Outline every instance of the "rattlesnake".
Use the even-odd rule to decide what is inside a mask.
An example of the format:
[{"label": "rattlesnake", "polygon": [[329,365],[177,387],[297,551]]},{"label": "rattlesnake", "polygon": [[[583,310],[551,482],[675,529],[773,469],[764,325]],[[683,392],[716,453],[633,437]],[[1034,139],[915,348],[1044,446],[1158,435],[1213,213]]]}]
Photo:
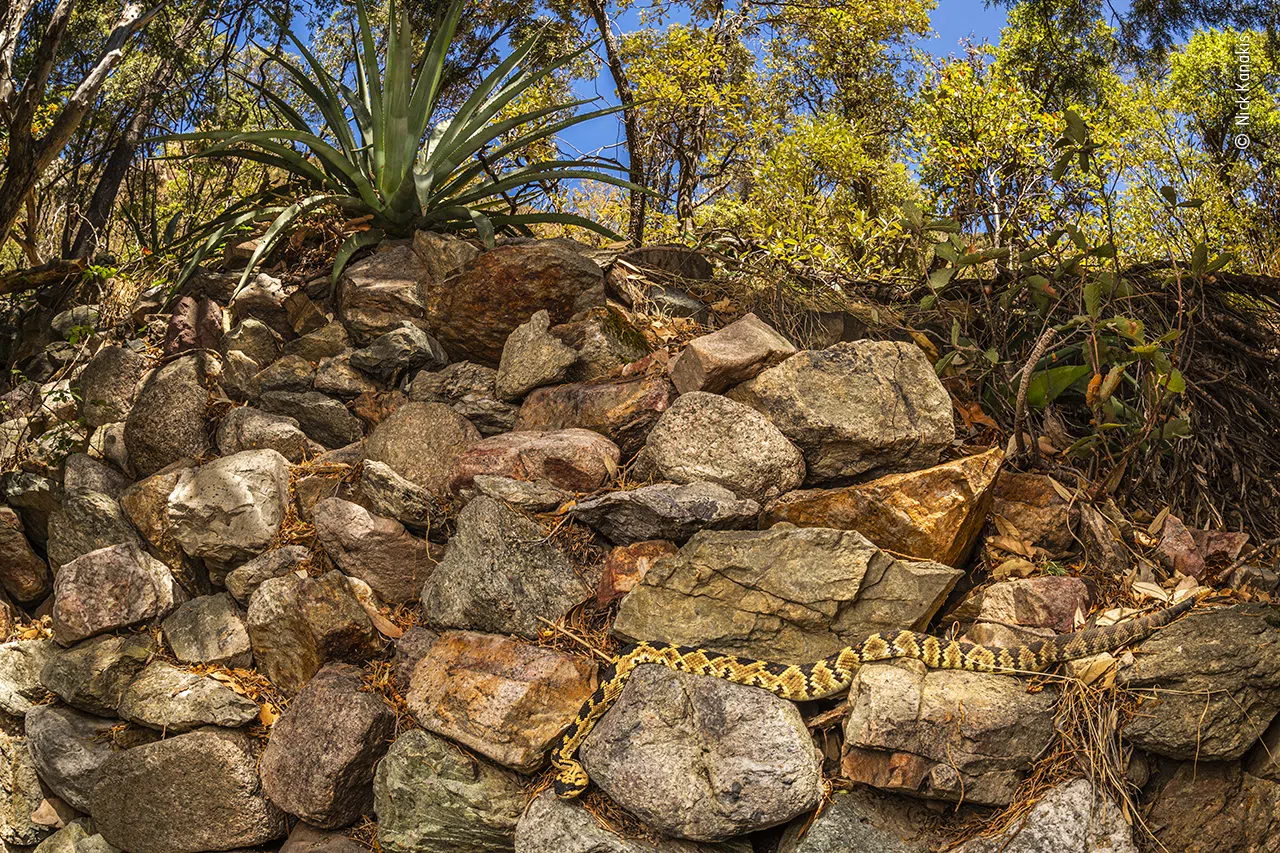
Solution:
[{"label": "rattlesnake", "polygon": [[1147,637],[1194,607],[1200,596],[1194,595],[1170,607],[1131,620],[1007,648],[983,646],[906,631],[871,635],[859,644],[847,647],[814,664],[790,665],[726,655],[708,650],[643,642],[625,647],[601,677],[599,687],[585,702],[551,754],[551,763],[558,772],[554,785],[557,796],[567,799],[579,796],[590,782],[584,767],[574,757],[582,742],[617,698],[636,667],[647,664],[663,665],[676,671],[718,677],[736,683],[758,687],[790,701],[810,701],[829,697],[849,688],[859,664],[896,658],[920,659],[927,667],[996,673],[1039,672],[1056,663],[1092,656]]}]

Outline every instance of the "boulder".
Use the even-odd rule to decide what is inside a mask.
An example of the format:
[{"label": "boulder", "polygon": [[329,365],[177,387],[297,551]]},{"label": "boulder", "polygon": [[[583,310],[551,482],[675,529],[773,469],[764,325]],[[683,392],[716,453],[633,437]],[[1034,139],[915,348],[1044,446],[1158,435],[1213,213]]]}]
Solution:
[{"label": "boulder", "polygon": [[522,777],[473,757],[447,741],[420,730],[411,730],[398,737],[377,768],[374,786],[374,809],[378,822],[380,847],[389,853],[509,853],[512,849],[514,830],[526,804]]},{"label": "boulder", "polygon": [[959,622],[964,627],[967,640],[980,644],[995,646],[1011,646],[1075,630],[1075,615],[1090,613],[1094,603],[1094,589],[1083,578],[1063,576],[1042,576],[998,582],[975,591],[945,617],[944,624]]},{"label": "boulder", "polygon": [[554,621],[588,596],[590,589],[572,562],[551,543],[538,525],[493,498],[479,497],[468,504],[457,517],[457,531],[450,541],[443,559],[425,583],[421,593],[424,620],[432,626],[514,634],[534,640],[545,625],[543,619]]},{"label": "boulder", "polygon": [[387,750],[396,728],[395,713],[377,693],[365,691],[360,669],[346,664],[329,664],[318,672],[301,690],[274,725],[260,765],[264,792],[275,805],[315,826],[330,829],[348,826],[370,811],[373,805],[373,779],[375,766]]},{"label": "boulder", "polygon": [[0,840],[7,845],[27,846],[36,844],[52,833],[54,828],[36,822],[32,816],[45,798],[44,790],[31,758],[26,739],[0,733]]},{"label": "boulder", "polygon": [[88,812],[90,795],[100,767],[116,750],[107,734],[118,721],[87,714],[63,706],[43,705],[34,708],[25,721],[25,729],[32,761],[39,777],[54,794],[79,811]]},{"label": "boulder", "polygon": [[648,436],[642,456],[642,465],[660,478],[683,484],[704,481],[720,485],[747,499],[762,501],[776,497],[798,487],[804,481],[805,467],[801,453],[767,418],[747,406],[716,394],[693,392],[679,397],[662,415]]},{"label": "boulder", "polygon": [[576,353],[576,360],[569,368],[566,377],[569,381],[583,382],[601,378],[624,366],[640,360],[653,352],[644,335],[628,318],[626,314],[614,305],[594,307],[576,315],[571,321],[553,327],[549,330],[551,335]]},{"label": "boulder", "polygon": [[353,351],[349,357],[351,366],[391,384],[405,372],[420,369],[438,369],[448,363],[448,357],[439,343],[421,329],[409,323],[377,337],[366,347]]},{"label": "boulder", "polygon": [[97,427],[125,420],[129,414],[137,394],[139,383],[146,371],[147,359],[133,350],[125,347],[108,345],[101,348],[87,364],[79,379],[82,417],[88,426]]},{"label": "boulder", "polygon": [[102,493],[118,499],[123,491],[132,481],[119,471],[108,464],[85,453],[72,453],[66,457],[63,463],[63,487],[66,492],[92,491]]},{"label": "boulder", "polygon": [[545,481],[556,488],[568,491],[590,492],[603,487],[616,474],[620,460],[620,451],[614,443],[597,433],[582,428],[546,431],[506,433],[483,439],[467,449],[455,461],[449,480],[452,491],[460,492],[471,487],[476,474],[486,474],[527,481]]},{"label": "boulder", "polygon": [[890,341],[863,341],[837,344],[826,349],[802,351],[730,391],[730,396],[761,411],[804,452],[810,484],[841,483],[872,474],[903,472],[934,465],[955,436],[950,398],[925,355],[915,344]]},{"label": "boulder", "polygon": [[811,663],[876,632],[898,629],[920,630],[930,622],[963,572],[936,563],[903,561],[887,555],[857,532],[780,526],[766,531],[705,531],[697,534],[675,555],[655,562],[638,585],[622,600],[612,632],[626,639],[659,641],[790,663]]},{"label": "boulder", "polygon": [[47,661],[40,675],[41,684],[69,705],[98,716],[114,717],[124,691],[155,653],[155,643],[148,634],[124,637],[116,636],[98,637],[59,652]]},{"label": "boulder", "polygon": [[528,481],[487,474],[476,474],[472,479],[472,488],[464,493],[463,497],[486,496],[506,503],[530,513],[550,512],[566,504],[575,497],[572,493],[556,487],[545,481]]},{"label": "boulder", "polygon": [[290,417],[272,414],[247,406],[233,408],[228,412],[219,425],[216,436],[219,453],[225,456],[248,450],[267,449],[275,450],[292,463],[298,463],[310,455],[316,455],[319,449],[300,428],[298,420]]},{"label": "boulder", "polygon": [[1192,613],[1145,640],[1135,650],[1133,665],[1117,671],[1117,683],[1143,697],[1139,710],[1124,729],[1125,739],[1146,751],[1173,758],[1198,761],[1233,760],[1242,756],[1259,738],[1280,710],[1280,631],[1277,627],[1277,608],[1261,605],[1238,605],[1230,608]]},{"label": "boulder", "polygon": [[530,774],[542,767],[548,750],[577,714],[580,707],[596,688],[595,665],[588,660],[504,637],[464,631],[446,631],[436,638],[414,669],[406,701],[415,718],[426,729],[468,747],[506,767]]},{"label": "boulder", "polygon": [[57,652],[57,646],[45,639],[17,640],[0,644],[0,710],[13,717],[23,717],[48,694],[40,680],[40,674],[43,668]]},{"label": "boulder", "polygon": [[258,319],[250,318],[239,323],[223,336],[218,349],[224,354],[236,350],[240,351],[260,365],[265,366],[273,362],[280,356],[282,343],[280,335]]},{"label": "boulder", "polygon": [[0,506],[0,584],[9,596],[20,602],[33,602],[44,598],[52,588],[52,580],[47,563],[35,553],[25,534],[25,528],[19,515],[9,506]]},{"label": "boulder", "polygon": [[674,542],[663,540],[649,540],[616,547],[611,550],[606,559],[596,595],[597,602],[602,605],[609,604],[620,599],[628,593],[640,582],[656,560],[673,555],[679,550]]},{"label": "boulder", "polygon": [[250,666],[252,662],[252,650],[243,618],[230,593],[197,597],[184,603],[166,618],[162,624],[165,640],[177,660],[190,664],[209,664],[233,668]]},{"label": "boulder", "polygon": [[280,280],[264,273],[259,273],[254,276],[230,298],[228,308],[239,323],[251,317],[258,319],[283,336],[290,336],[292,332],[288,311],[285,305],[286,296],[283,284]]},{"label": "boulder", "polygon": [[357,504],[337,498],[327,498],[318,502],[312,512],[318,543],[343,573],[366,582],[382,600],[394,604],[405,603],[417,598],[423,584],[436,566],[427,542],[410,535],[401,523],[392,519],[372,514]]},{"label": "boulder", "polygon": [[470,422],[447,406],[437,403],[417,403],[409,402],[376,427],[365,442],[366,459],[384,463],[401,476],[420,487],[437,494],[444,494],[447,490],[451,471],[460,456],[482,437]]},{"label": "boulder", "polygon": [[224,319],[222,309],[216,302],[207,298],[199,299],[189,296],[183,296],[174,305],[164,337],[162,353],[166,357],[193,350],[216,350],[224,335]]},{"label": "boulder", "polygon": [[675,397],[675,389],[660,372],[647,370],[653,363],[646,359],[623,368],[614,374],[592,381],[539,388],[526,396],[515,424],[516,430],[550,430],[576,427],[595,431],[614,441],[628,459],[641,449],[650,430]]},{"label": "boulder", "polygon": [[578,358],[578,353],[550,334],[550,316],[546,310],[539,310],[525,323],[519,326],[508,336],[504,345],[496,376],[495,390],[503,400],[518,401],[536,387],[562,382]]},{"label": "boulder", "polygon": [[340,278],[335,302],[337,317],[353,339],[362,344],[399,327],[406,321],[423,327],[425,314],[419,283],[428,274],[420,259],[407,242],[388,242],[372,255],[349,265]]},{"label": "boulder", "polygon": [[877,853],[931,853],[944,848],[948,833],[939,831],[937,815],[925,803],[909,798],[887,796],[863,786],[834,794],[817,814],[797,818],[782,834],[776,853],[848,853],[852,851],[873,851]]},{"label": "boulder", "polygon": [[229,593],[242,605],[247,604],[255,591],[264,581],[294,572],[308,559],[310,552],[306,547],[293,545],[266,552],[229,573],[224,580],[224,584]]},{"label": "boulder", "polygon": [[414,378],[409,390],[411,401],[444,403],[470,421],[482,435],[495,435],[513,429],[517,418],[518,407],[498,399],[495,390],[496,370],[466,361],[451,364],[437,372],[420,371]]},{"label": "boulder", "polygon": [[229,399],[242,402],[258,397],[261,390],[256,380],[263,366],[239,350],[231,350],[222,357],[221,370],[217,378],[219,388]]},{"label": "boulder", "polygon": [[61,508],[49,516],[47,551],[50,564],[56,574],[62,566],[84,555],[102,548],[124,544],[140,545],[141,541],[118,501],[110,496],[99,492],[78,491],[65,494]]},{"label": "boulder", "polygon": [[130,486],[122,492],[118,502],[153,554],[170,568],[181,581],[191,589],[197,589],[200,585],[194,573],[188,567],[190,561],[182,547],[171,534],[168,507],[169,497],[186,471],[194,467],[194,461],[181,460]]},{"label": "boulder", "polygon": [[249,847],[283,837],[288,829],[284,814],[267,800],[262,791],[250,738],[240,733],[203,729],[112,754],[100,767],[90,801],[90,813],[94,816],[96,828],[108,842],[131,853],[193,853]]},{"label": "boulder", "polygon": [[849,714],[844,723],[845,740],[841,767],[843,775],[852,781],[932,799],[1001,806],[1011,804],[1023,780],[1053,738],[1056,697],[1052,691],[1028,692],[1025,684],[1015,677],[953,670],[928,670],[920,661],[906,660],[887,664],[871,664],[860,667],[849,690]]},{"label": "boulder", "polygon": [[1053,554],[1062,554],[1076,549],[1076,543],[1073,533],[1079,521],[1079,508],[1061,496],[1048,475],[1002,470],[996,480],[991,511],[1013,525],[1023,539]]},{"label": "boulder", "polygon": [[1174,853],[1224,853],[1228,851],[1247,853],[1270,853],[1276,849],[1276,840],[1280,835],[1280,784],[1242,772],[1237,762],[1210,762],[1201,760],[1182,763],[1167,777],[1153,782],[1148,799],[1150,804],[1144,820],[1161,849]]},{"label": "boulder", "polygon": [[317,364],[313,386],[317,392],[343,399],[357,398],[366,393],[377,392],[383,385],[354,367],[349,352],[324,359]]},{"label": "boulder", "polygon": [[128,686],[122,695],[118,710],[121,718],[169,734],[189,731],[207,725],[237,728],[257,720],[259,713],[258,705],[213,679],[182,670],[158,660],[147,665]]},{"label": "boulder", "polygon": [[350,350],[351,340],[342,323],[332,322],[320,328],[285,343],[282,353],[286,355],[297,355],[311,362],[319,362],[324,359],[338,356]]},{"label": "boulder", "polygon": [[535,241],[503,245],[483,253],[464,263],[450,279],[425,282],[425,308],[430,327],[453,356],[494,366],[499,363],[505,341],[514,330],[540,310],[546,310],[552,323],[564,322],[588,300],[603,302],[603,272],[595,263],[557,241]]},{"label": "boulder", "polygon": [[998,835],[975,839],[955,848],[955,853],[1052,853],[1056,851],[1105,851],[1109,853],[1137,853],[1132,830],[1120,808],[1106,795],[1097,791],[1087,779],[1078,778],[1055,786],[1045,793],[1026,814]]},{"label": "boulder", "polygon": [[373,512],[396,520],[407,527],[420,531],[429,531],[435,528],[442,528],[445,520],[445,510],[433,494],[401,476],[393,469],[384,463],[373,460],[366,460],[361,464],[359,486],[355,500]]},{"label": "boulder", "polygon": [[56,577],[52,612],[53,634],[56,641],[66,646],[95,635],[165,617],[187,597],[166,566],[135,545],[129,544],[98,549],[63,565]]},{"label": "boulder", "polygon": [[289,498],[289,461],[274,449],[245,450],[219,458],[197,468],[183,470],[168,501],[169,532],[187,554],[221,566],[243,562],[259,554],[269,546],[279,531],[285,515]]},{"label": "boulder", "polygon": [[258,406],[264,411],[293,418],[309,438],[328,448],[339,448],[359,440],[363,434],[359,419],[349,412],[341,402],[316,391],[295,392],[287,391],[272,391],[259,395]]},{"label": "boulder", "polygon": [[868,483],[832,489],[817,489],[792,492],[772,502],[764,512],[762,527],[784,521],[799,526],[857,530],[881,548],[915,558],[961,567],[967,562],[991,507],[993,486],[1003,458],[1002,451],[996,449],[909,473],[888,475]]},{"label": "boulder", "polygon": [[143,380],[135,402],[125,421],[124,434],[128,457],[139,476],[147,476],[178,460],[203,456],[212,448],[205,427],[205,412],[209,394],[205,384],[205,373],[202,367],[202,356],[190,355],[172,361],[149,373]]},{"label": "boulder", "polygon": [[574,517],[596,530],[615,544],[624,545],[648,540],[663,539],[682,543],[701,530],[721,530],[754,527],[761,508],[754,500],[741,500],[729,489],[709,482],[695,482],[685,485],[665,483],[610,493],[578,503],[572,510]]},{"label": "boulder", "polygon": [[715,332],[691,340],[671,366],[670,373],[673,382],[681,395],[696,391],[720,393],[759,374],[763,370],[779,363],[796,353],[796,348],[773,328],[751,313]]},{"label": "boulder", "polygon": [[751,853],[751,845],[745,840],[720,844],[709,844],[673,839],[630,839],[604,828],[580,803],[558,800],[552,792],[546,790],[532,801],[517,825],[515,835],[515,853]]},{"label": "boulder", "polygon": [[580,748],[580,758],[592,781],[616,803],[662,834],[699,841],[714,841],[774,826],[815,808],[824,792],[820,756],[796,705],[751,687],[647,665],[636,669],[612,709],[602,718]]}]

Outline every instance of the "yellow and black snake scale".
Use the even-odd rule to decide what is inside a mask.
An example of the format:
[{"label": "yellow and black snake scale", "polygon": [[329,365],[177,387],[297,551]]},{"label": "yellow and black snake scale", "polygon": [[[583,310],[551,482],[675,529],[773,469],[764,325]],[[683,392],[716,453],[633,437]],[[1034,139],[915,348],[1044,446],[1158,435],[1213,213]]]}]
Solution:
[{"label": "yellow and black snake scale", "polygon": [[816,663],[790,665],[726,655],[709,650],[643,642],[625,647],[601,677],[598,689],[585,702],[551,754],[551,763],[558,772],[554,784],[556,794],[563,799],[578,797],[590,783],[583,766],[574,757],[581,743],[618,697],[633,671],[640,665],[658,664],[680,672],[718,677],[736,683],[758,687],[790,701],[807,701],[828,698],[850,687],[858,665],[897,658],[918,659],[931,668],[997,673],[1039,672],[1056,663],[1088,657],[1146,637],[1193,608],[1200,596],[1196,594],[1170,607],[1128,621],[1007,648],[984,646],[905,631],[871,635],[859,644],[845,648]]}]

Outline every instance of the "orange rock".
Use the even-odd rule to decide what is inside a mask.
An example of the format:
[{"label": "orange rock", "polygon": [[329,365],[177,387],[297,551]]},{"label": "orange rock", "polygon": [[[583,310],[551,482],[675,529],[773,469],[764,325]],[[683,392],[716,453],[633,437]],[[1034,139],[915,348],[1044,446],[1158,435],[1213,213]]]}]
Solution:
[{"label": "orange rock", "polygon": [[607,604],[622,598],[641,581],[653,562],[660,558],[674,553],[678,550],[675,544],[666,540],[649,540],[613,548],[606,560],[603,573],[596,595],[599,604]]}]

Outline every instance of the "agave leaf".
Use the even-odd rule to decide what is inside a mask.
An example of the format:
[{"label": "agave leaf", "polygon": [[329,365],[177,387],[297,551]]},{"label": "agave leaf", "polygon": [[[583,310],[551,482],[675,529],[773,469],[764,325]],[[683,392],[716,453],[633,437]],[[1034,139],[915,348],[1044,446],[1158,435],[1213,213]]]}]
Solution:
[{"label": "agave leaf", "polygon": [[341,274],[355,252],[361,249],[381,242],[385,235],[381,229],[371,228],[371,229],[351,235],[339,249],[334,258],[331,284],[336,287]]},{"label": "agave leaf", "polygon": [[620,235],[603,225],[585,217],[575,214],[546,211],[497,216],[493,217],[502,225],[560,224],[577,226],[592,231],[612,240],[622,239]]},{"label": "agave leaf", "polygon": [[438,25],[421,64],[417,78],[414,82],[407,112],[409,126],[406,137],[402,141],[406,163],[413,161],[419,145],[434,112],[447,54],[454,37],[463,6],[459,0],[454,0],[438,20]]},{"label": "agave leaf", "polygon": [[[343,100],[327,70],[293,32],[289,30],[288,35],[300,54],[311,68],[316,80],[323,89],[323,96],[311,96],[325,117],[327,125],[339,141],[340,145],[354,161],[357,146],[346,118]],[[272,59],[283,64],[288,62],[278,52]],[[298,75],[305,79],[299,70]]]},{"label": "agave leaf", "polygon": [[299,216],[323,204],[335,202],[339,198],[332,193],[321,193],[310,196],[283,209],[264,233],[248,262],[237,286],[231,297],[233,300],[246,285],[251,274],[255,269],[259,260],[273,248],[284,230]]}]

